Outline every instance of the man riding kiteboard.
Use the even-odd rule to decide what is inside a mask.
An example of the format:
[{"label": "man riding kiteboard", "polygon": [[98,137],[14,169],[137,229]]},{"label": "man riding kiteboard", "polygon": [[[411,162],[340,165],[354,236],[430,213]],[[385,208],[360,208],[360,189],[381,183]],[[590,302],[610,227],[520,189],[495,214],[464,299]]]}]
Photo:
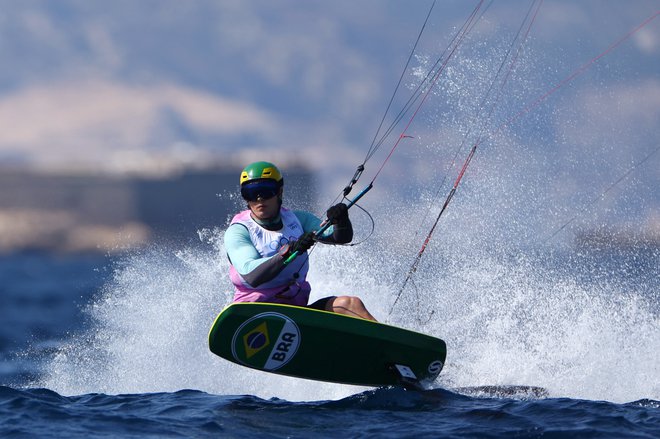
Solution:
[{"label": "man riding kiteboard", "polygon": [[333,224],[318,237],[315,232],[321,228],[322,221],[312,213],[304,211],[294,211],[283,207],[283,178],[279,169],[272,163],[259,161],[245,167],[240,176],[240,190],[248,208],[234,216],[224,236],[225,247],[230,263],[230,278],[235,287],[234,302],[267,302],[309,307],[353,316],[371,320],[376,320],[367,310],[360,298],[352,296],[328,296],[308,305],[311,287],[306,278],[309,267],[309,258],[307,252],[316,242],[339,244],[349,243],[354,236],[346,205],[342,203],[329,207],[326,220]]}]

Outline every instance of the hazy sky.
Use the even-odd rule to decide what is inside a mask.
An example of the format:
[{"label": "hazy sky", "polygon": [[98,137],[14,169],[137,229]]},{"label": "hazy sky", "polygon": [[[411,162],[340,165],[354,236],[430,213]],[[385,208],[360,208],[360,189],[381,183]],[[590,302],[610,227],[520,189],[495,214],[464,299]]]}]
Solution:
[{"label": "hazy sky", "polygon": [[[362,160],[431,3],[427,1],[178,1],[1,0],[0,11],[0,163],[116,170],[172,167],[201,160],[295,159],[319,170],[323,185],[339,190]],[[654,20],[594,65],[481,147],[466,179],[466,191],[499,200],[499,195],[517,193],[520,180],[527,180],[532,198],[557,208],[551,214],[568,219],[577,206],[588,206],[615,181],[660,146],[660,18]],[[425,187],[441,174],[452,180],[467,151],[460,151],[452,169],[452,159],[466,132],[474,128],[475,109],[532,2],[494,0],[457,52],[408,133],[414,138],[398,149],[384,171],[381,184],[389,191]],[[544,1],[525,47],[487,131],[511,117],[658,11],[659,1]],[[654,155],[602,201],[601,213],[648,226],[660,222],[660,154]],[[393,107],[398,112],[424,70],[440,55],[477,2],[438,1]],[[367,165],[370,179],[402,128]]]}]

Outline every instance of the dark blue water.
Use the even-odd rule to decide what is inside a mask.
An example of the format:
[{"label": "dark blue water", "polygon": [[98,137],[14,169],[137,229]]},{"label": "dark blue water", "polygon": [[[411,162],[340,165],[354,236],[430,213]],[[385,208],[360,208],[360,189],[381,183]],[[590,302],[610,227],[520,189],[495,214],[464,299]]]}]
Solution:
[{"label": "dark blue water", "polygon": [[[367,389],[279,377],[234,366],[207,352],[205,332],[225,301],[223,258],[211,252],[158,250],[128,257],[20,255],[0,258],[0,437],[430,437],[625,437],[660,438],[660,371],[658,367],[658,307],[653,302],[657,285],[657,253],[652,251],[639,260],[640,255],[619,254],[607,265],[615,278],[607,281],[608,288],[620,287],[627,295],[610,303],[628,310],[617,316],[627,319],[634,334],[628,339],[620,321],[611,328],[588,312],[579,314],[584,327],[568,334],[591,341],[560,357],[529,351],[553,351],[535,334],[536,346],[530,346],[530,337],[520,338],[514,343],[501,342],[502,357],[485,361],[476,354],[470,358],[471,369],[460,360],[464,344],[474,351],[486,351],[490,340],[472,339],[475,329],[452,322],[425,327],[428,331],[449,341],[449,362],[433,388],[421,393],[397,388]],[[569,298],[601,291],[601,274],[587,268],[571,278]],[[497,306],[478,318],[492,330],[510,319],[509,314],[497,314]],[[529,321],[548,317],[529,308],[526,318],[515,322],[528,330]],[[570,349],[566,337],[553,339],[555,355]],[[604,332],[611,339],[613,355],[600,344],[598,335]],[[520,387],[507,386],[510,369],[515,369]],[[583,308],[595,297],[576,299],[576,307]],[[566,313],[552,323],[557,326],[574,315]],[[636,295],[646,293],[652,298],[650,305]],[[507,359],[521,356],[528,367]],[[461,308],[467,322],[468,305]],[[463,333],[453,339],[450,331]]]},{"label": "dark blue water", "polygon": [[654,438],[660,430],[659,406],[657,402],[646,401],[624,404],[566,399],[520,400],[500,398],[472,398],[440,389],[421,392],[413,392],[395,388],[385,388],[363,392],[337,401],[291,402],[275,399],[266,400],[253,396],[213,395],[193,390],[164,393],[117,395],[92,394],[66,397],[45,389],[18,390],[2,386],[0,390],[0,417],[3,421],[0,433],[4,437],[288,437],[296,438],[323,437],[627,437]]}]

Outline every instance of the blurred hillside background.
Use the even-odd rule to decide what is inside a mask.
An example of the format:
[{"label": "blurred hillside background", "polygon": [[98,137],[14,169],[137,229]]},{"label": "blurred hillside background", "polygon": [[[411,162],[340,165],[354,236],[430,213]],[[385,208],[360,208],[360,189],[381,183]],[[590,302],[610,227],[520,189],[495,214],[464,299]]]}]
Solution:
[{"label": "blurred hillside background", "polygon": [[[291,176],[291,197],[297,204],[323,208],[346,184],[365,155],[431,1],[328,1],[117,0],[112,2],[81,0],[0,0],[0,211],[0,252],[37,248],[72,251],[122,249],[145,244],[156,236],[190,239],[200,227],[222,227],[240,202],[228,195],[236,190],[236,175],[247,162],[260,159],[275,161]],[[534,228],[545,227],[545,235],[585,209],[599,214],[583,218],[582,230],[622,230],[625,236],[660,237],[660,153],[638,166],[660,143],[660,22],[658,18],[538,108],[483,146],[467,180],[468,194],[491,169],[499,169],[493,185],[505,194],[529,180],[531,203],[495,199],[492,208],[535,215]],[[414,137],[387,166],[368,202],[376,204],[397,195],[405,205],[432,184],[439,170],[454,178],[448,162],[502,53],[529,6],[521,1],[495,1],[447,71],[434,95],[409,134]],[[499,107],[498,121],[506,120],[658,10],[658,1],[549,1],[544,2],[506,98]],[[401,90],[405,102],[420,73],[445,46],[475,5],[459,0],[438,2]],[[636,170],[604,197],[600,195],[633,166]],[[378,155],[367,169],[371,176],[384,157]]]}]

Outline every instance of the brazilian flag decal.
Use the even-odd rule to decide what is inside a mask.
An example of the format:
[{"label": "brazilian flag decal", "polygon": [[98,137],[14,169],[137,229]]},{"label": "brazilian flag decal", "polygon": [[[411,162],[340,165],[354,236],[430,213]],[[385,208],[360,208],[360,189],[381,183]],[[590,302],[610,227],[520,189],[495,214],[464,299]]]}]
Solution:
[{"label": "brazilian flag decal", "polygon": [[262,370],[275,370],[287,364],[295,355],[300,344],[300,332],[295,322],[286,316],[278,313],[268,312],[254,316],[239,326],[232,339],[232,355],[239,363]]},{"label": "brazilian flag decal", "polygon": [[270,343],[266,322],[265,321],[253,330],[246,334],[242,337],[246,356],[247,360],[264,348],[268,347]]}]

